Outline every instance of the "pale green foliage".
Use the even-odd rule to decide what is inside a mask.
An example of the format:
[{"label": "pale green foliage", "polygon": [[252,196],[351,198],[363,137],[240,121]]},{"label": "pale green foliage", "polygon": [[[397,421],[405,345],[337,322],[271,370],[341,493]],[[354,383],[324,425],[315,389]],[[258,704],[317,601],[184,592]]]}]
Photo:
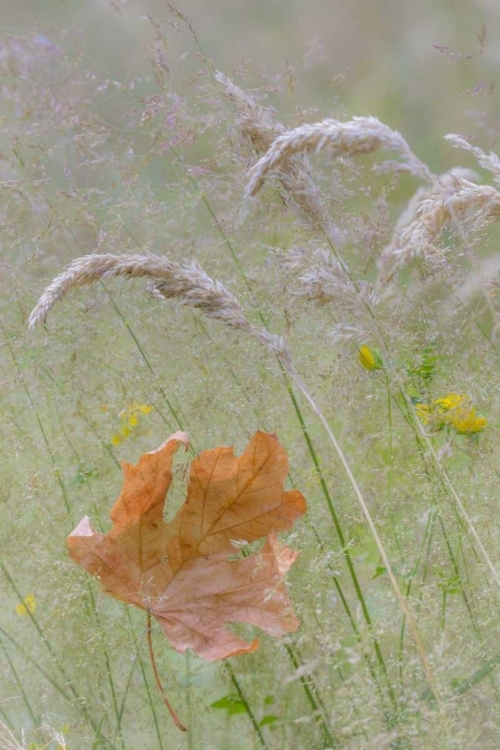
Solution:
[{"label": "pale green foliage", "polygon": [[[5,197],[0,214],[5,258],[0,267],[2,305],[0,547],[0,719],[35,746],[57,748],[59,732],[70,747],[247,749],[393,747],[423,749],[498,746],[499,722],[499,589],[449,488],[456,490],[494,567],[499,567],[497,425],[500,406],[496,299],[481,275],[488,267],[490,229],[483,214],[459,229],[448,225],[430,253],[414,257],[387,283],[376,284],[384,249],[391,246],[391,228],[421,182],[411,175],[374,174],[368,168],[378,157],[329,163],[326,151],[304,167],[319,191],[331,228],[310,221],[286,174],[271,175],[258,199],[242,205],[248,169],[260,156],[235,123],[239,115],[203,59],[197,60],[201,73],[181,87],[163,66],[168,29],[152,26],[151,57],[132,78],[118,82],[88,59],[80,47],[40,36],[8,38],[2,51],[5,70],[0,168]],[[134,461],[180,427],[190,434],[194,451],[229,443],[239,452],[256,428],[277,432],[290,457],[290,481],[305,494],[311,510],[286,540],[302,552],[288,583],[302,625],[293,638],[276,641],[263,637],[258,652],[216,666],[172,652],[158,634],[157,661],[170,698],[190,730],[189,738],[176,737],[155,687],[147,657],[144,617],[101,595],[99,587],[67,559],[63,541],[85,513],[103,528],[121,482],[119,460]],[[315,453],[311,453],[277,360],[254,340],[170,302],[145,293],[144,282],[111,280],[71,294],[52,312],[45,329],[26,334],[27,316],[44,287],[74,258],[93,252],[132,253],[147,249],[183,264],[194,258],[237,297],[252,323],[286,337],[294,365],[339,440],[375,521],[398,582],[415,619],[442,702],[437,710],[422,664],[351,485],[315,414],[296,392]],[[479,436],[460,435],[445,429],[421,431],[412,402],[431,403],[449,393],[467,394],[489,425]],[[177,462],[170,515],[184,499],[185,457]],[[381,369],[360,367],[357,350],[363,343],[380,352]],[[123,439],[123,418],[136,404],[152,408]],[[30,593],[36,597],[36,610],[21,617],[15,608]],[[331,272],[331,298],[326,297],[318,275]],[[333,517],[340,521],[343,547]]]}]

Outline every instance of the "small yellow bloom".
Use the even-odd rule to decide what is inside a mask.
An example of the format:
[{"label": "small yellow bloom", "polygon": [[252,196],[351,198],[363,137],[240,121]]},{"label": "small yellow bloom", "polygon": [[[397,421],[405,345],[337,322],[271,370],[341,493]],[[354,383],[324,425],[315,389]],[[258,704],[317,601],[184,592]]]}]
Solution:
[{"label": "small yellow bloom", "polygon": [[369,371],[380,369],[382,369],[383,365],[382,361],[378,353],[373,351],[366,345],[362,345],[358,351],[358,360],[365,369]]},{"label": "small yellow bloom", "polygon": [[436,429],[453,428],[458,434],[472,434],[480,432],[487,426],[487,418],[477,415],[476,410],[469,396],[465,394],[451,393],[444,397],[434,400],[430,406],[425,404],[416,404],[415,409],[422,422],[426,424],[432,423]]},{"label": "small yellow bloom", "polygon": [[463,394],[452,393],[447,396],[440,399],[435,400],[433,403],[433,407],[437,410],[443,412],[448,412],[456,409],[459,407],[461,407],[469,402],[469,400],[467,396]]},{"label": "small yellow bloom", "polygon": [[34,594],[29,594],[23,599],[23,603],[18,603],[15,608],[16,614],[19,616],[24,617],[28,616],[28,612],[32,614],[36,611],[36,602]]},{"label": "small yellow bloom", "polygon": [[417,415],[421,422],[425,424],[429,424],[431,417],[431,413],[430,408],[427,404],[423,403],[417,403],[414,408]]},{"label": "small yellow bloom", "polygon": [[452,426],[461,434],[471,434],[481,432],[487,425],[487,419],[476,415],[475,408],[472,408],[469,413],[462,418],[458,417],[452,422]]},{"label": "small yellow bloom", "polygon": [[121,426],[111,438],[111,443],[114,447],[118,445],[129,437],[138,425],[141,417],[152,412],[153,407],[146,404],[133,404],[120,411]]},{"label": "small yellow bloom", "polygon": [[145,404],[132,404],[123,411],[129,414],[149,414],[152,410],[152,406]]},{"label": "small yellow bloom", "polygon": [[433,408],[436,419],[440,427],[448,425],[455,427],[455,425],[469,419],[471,414],[475,414],[475,410],[468,396],[463,394],[452,393],[443,398],[433,401]]}]

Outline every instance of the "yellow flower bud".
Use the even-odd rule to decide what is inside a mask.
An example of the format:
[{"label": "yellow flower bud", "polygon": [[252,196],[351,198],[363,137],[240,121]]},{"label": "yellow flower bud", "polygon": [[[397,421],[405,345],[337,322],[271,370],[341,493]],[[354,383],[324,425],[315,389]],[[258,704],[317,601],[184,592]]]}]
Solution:
[{"label": "yellow flower bud", "polygon": [[378,352],[372,350],[366,345],[362,345],[358,351],[358,360],[365,369],[369,371],[375,370],[383,368],[383,363]]}]

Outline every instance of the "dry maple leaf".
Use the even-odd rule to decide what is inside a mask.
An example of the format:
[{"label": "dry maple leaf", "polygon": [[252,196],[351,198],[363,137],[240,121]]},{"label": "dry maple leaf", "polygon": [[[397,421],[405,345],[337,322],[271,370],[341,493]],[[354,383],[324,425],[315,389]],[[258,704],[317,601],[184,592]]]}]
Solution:
[{"label": "dry maple leaf", "polygon": [[[306,512],[306,501],[299,491],[284,491],[283,483],[288,471],[288,459],[276,436],[262,432],[255,434],[241,457],[235,457],[232,448],[222,447],[202,452],[191,464],[187,499],[170,524],[163,520],[165,498],[171,482],[173,457],[180,444],[188,445],[187,434],[178,431],[155,451],[142,455],[137,465],[123,464],[124,476],[123,489],[111,512],[113,527],[106,535],[93,531],[86,516],[67,539],[71,558],[98,578],[107,594],[144,609],[158,621],[174,648],[181,653],[190,648],[205,659],[214,660],[254,650],[259,641],[247,642],[227,629],[227,622],[249,623],[276,637],[293,631],[299,626],[282,579],[299,554],[288,548],[280,548],[274,533],[290,528],[296,518]],[[235,541],[251,542],[268,536],[260,552],[235,559]]]}]

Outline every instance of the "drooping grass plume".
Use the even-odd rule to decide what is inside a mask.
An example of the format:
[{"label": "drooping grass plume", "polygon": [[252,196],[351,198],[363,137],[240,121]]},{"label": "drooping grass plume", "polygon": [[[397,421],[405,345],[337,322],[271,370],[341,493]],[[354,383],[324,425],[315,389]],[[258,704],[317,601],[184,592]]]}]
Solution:
[{"label": "drooping grass plume", "polygon": [[203,311],[207,316],[225,322],[230,321],[234,328],[244,327],[247,323],[235,298],[219,283],[210,279],[196,261],[184,266],[162,257],[151,254],[145,255],[127,255],[95,254],[76,259],[47,287],[30,316],[28,325],[31,330],[45,322],[50,311],[71,289],[92,284],[99,280],[114,276],[133,278],[151,278],[161,282],[161,291],[164,296],[178,299],[183,303]]},{"label": "drooping grass plume", "polygon": [[314,303],[319,306],[331,305],[339,312],[344,320],[349,316],[366,326],[368,322],[366,318],[367,308],[375,310],[380,300],[378,292],[369,281],[353,279],[346,264],[334,256],[329,246],[311,247],[306,246],[296,247],[281,252],[279,256],[283,267],[293,275],[294,281],[290,286],[290,292],[294,298]]},{"label": "drooping grass plume", "polygon": [[[321,227],[337,244],[342,242],[343,234],[327,210],[320,191],[312,178],[310,163],[306,153],[295,153],[283,159],[276,172],[281,187],[280,191],[285,204],[295,211],[301,222],[316,231]],[[255,99],[239,87],[223,73],[217,71],[215,78],[222,87],[225,95],[238,113],[236,124],[241,136],[250,142],[259,154],[268,151],[276,140],[286,134],[286,128],[280,123],[275,121],[270,111],[257,103]]]},{"label": "drooping grass plume", "polygon": [[24,750],[23,745],[19,744],[13,735],[5,724],[0,720],[0,750]]},{"label": "drooping grass plume", "polygon": [[185,267],[164,257],[151,254],[145,255],[127,255],[95,254],[76,259],[47,287],[30,315],[28,326],[32,329],[45,322],[50,311],[71,289],[91,284],[101,279],[113,276],[132,278],[149,278],[155,280],[154,289],[166,298],[176,299],[185,305],[198,309],[210,318],[218,320],[237,330],[241,330],[257,338],[281,358],[286,359],[288,355],[282,338],[256,328],[249,323],[235,297],[219,282],[212,280],[195,260]]},{"label": "drooping grass plume", "polygon": [[377,262],[378,278],[377,285],[379,289],[386,288],[389,283],[393,281],[394,274],[399,267],[404,265],[406,257],[399,252],[405,234],[413,223],[418,221],[419,212],[424,201],[431,200],[435,196],[446,195],[451,193],[466,181],[473,183],[479,182],[479,176],[472,170],[460,167],[456,167],[438,176],[432,184],[419,187],[397,219],[392,234],[391,241],[383,250]]},{"label": "drooping grass plume", "polygon": [[433,178],[429,168],[414,155],[402,135],[381,122],[375,117],[355,117],[351,121],[343,122],[333,119],[326,119],[317,123],[302,125],[277,137],[267,152],[251,169],[246,190],[246,197],[254,196],[262,187],[265,179],[269,173],[277,169],[293,156],[304,153],[317,153],[326,148],[334,158],[347,157],[371,153],[382,149],[397,152],[401,157],[405,170],[432,183]]},{"label": "drooping grass plume", "polygon": [[251,96],[237,85],[223,73],[218,70],[215,74],[216,81],[221,85],[226,96],[238,113],[237,123],[242,135],[250,140],[258,152],[267,151],[275,139],[286,132],[286,128],[280,123],[275,122],[269,109],[262,106]]},{"label": "drooping grass plume", "polygon": [[457,134],[449,134],[443,137],[454,147],[462,149],[471,152],[476,158],[479,165],[490,172],[493,176],[495,183],[500,184],[500,161],[497,154],[492,151],[488,154],[478,147],[473,145],[463,137]]},{"label": "drooping grass plume", "polygon": [[449,227],[463,234],[465,229],[477,232],[489,223],[498,221],[500,217],[500,193],[495,187],[484,185],[477,185],[466,180],[454,178],[452,190],[445,192],[441,189],[433,195],[422,200],[415,212],[415,217],[399,235],[397,246],[391,249],[401,265],[417,257],[422,257],[435,263],[442,262],[446,252],[439,244],[444,229]]}]

